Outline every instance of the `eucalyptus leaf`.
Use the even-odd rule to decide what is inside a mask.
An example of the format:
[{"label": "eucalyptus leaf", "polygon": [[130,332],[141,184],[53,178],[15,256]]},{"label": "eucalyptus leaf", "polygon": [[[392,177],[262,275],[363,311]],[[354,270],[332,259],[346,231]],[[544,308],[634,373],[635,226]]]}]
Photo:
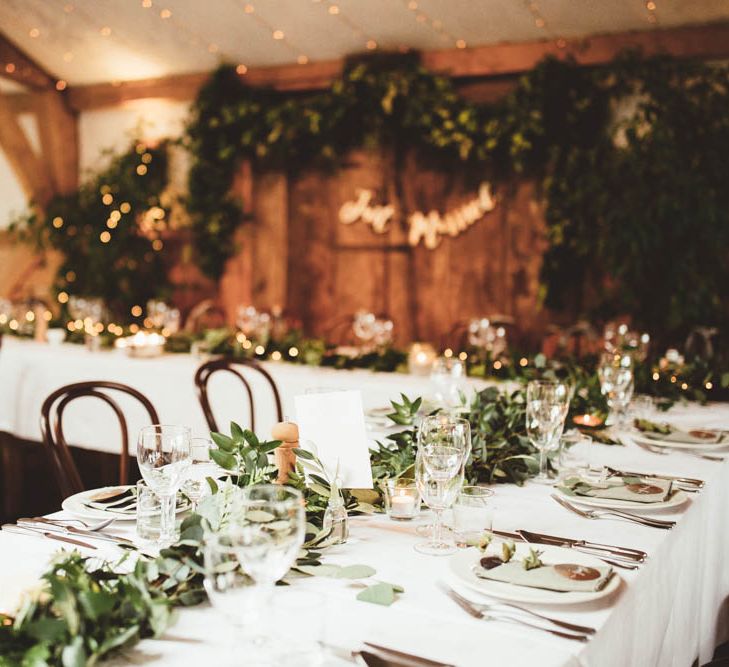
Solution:
[{"label": "eucalyptus leaf", "polygon": [[385,606],[389,606],[396,600],[395,590],[392,584],[381,582],[363,589],[357,596],[357,600]]},{"label": "eucalyptus leaf", "polygon": [[348,579],[358,579],[367,578],[376,574],[376,570],[370,566],[364,565],[348,565],[340,568],[335,575],[335,578]]}]

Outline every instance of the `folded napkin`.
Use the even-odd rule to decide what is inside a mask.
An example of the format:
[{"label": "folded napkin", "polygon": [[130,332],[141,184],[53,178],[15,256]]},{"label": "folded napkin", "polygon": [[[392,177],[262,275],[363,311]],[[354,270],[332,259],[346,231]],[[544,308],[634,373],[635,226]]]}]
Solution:
[{"label": "folded napkin", "polygon": [[672,494],[672,481],[660,478],[627,477],[613,478],[605,482],[594,483],[579,477],[570,477],[556,487],[568,496],[583,496],[641,503],[653,503],[666,501]]},{"label": "folded napkin", "polygon": [[694,429],[687,431],[682,430],[668,424],[658,424],[648,420],[636,419],[634,423],[636,429],[640,431],[642,435],[648,439],[658,441],[694,444],[717,444],[722,442],[724,438],[724,434],[715,430]]},{"label": "folded napkin", "polygon": [[94,509],[128,515],[134,515],[136,512],[136,487],[117,487],[119,488],[101,490],[88,498],[83,504],[87,507]]},{"label": "folded napkin", "polygon": [[475,566],[474,573],[480,578],[516,585],[562,592],[589,592],[602,590],[613,574],[613,568],[609,566],[589,566],[566,563],[549,565],[527,570],[521,562],[512,561],[487,570],[479,564]]}]

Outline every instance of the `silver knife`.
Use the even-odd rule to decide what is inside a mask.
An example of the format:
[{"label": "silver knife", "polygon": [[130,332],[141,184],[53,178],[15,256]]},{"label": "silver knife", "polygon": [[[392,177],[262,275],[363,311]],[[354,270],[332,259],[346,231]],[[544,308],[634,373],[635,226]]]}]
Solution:
[{"label": "silver knife", "polygon": [[526,541],[572,548],[580,548],[594,551],[607,552],[617,557],[621,557],[638,562],[643,562],[647,557],[647,553],[636,549],[591,542],[585,540],[553,536],[520,529],[517,531]]},{"label": "silver knife", "polygon": [[693,485],[703,489],[704,484],[703,480],[692,478],[674,476],[662,474],[657,474],[637,472],[625,471],[618,470],[607,466],[606,469],[611,476],[634,476],[639,477],[663,479],[680,482]]},{"label": "silver knife", "polygon": [[[591,542],[569,538],[565,538],[521,530],[521,529],[514,533],[496,530],[490,531],[500,537],[512,540],[548,544],[571,547],[580,547],[593,550],[606,551],[610,553],[628,558],[637,562],[643,562],[647,557],[647,553],[636,549]],[[519,533],[528,533],[532,539],[526,539]]]},{"label": "silver knife", "polygon": [[32,528],[37,528],[41,525],[45,525],[54,532],[59,531],[64,534],[70,533],[91,538],[95,538],[119,544],[120,543],[129,546],[135,546],[131,540],[100,531],[92,531],[72,526],[58,524],[41,516],[36,518],[24,518],[18,519],[17,524],[20,526],[26,526]]},{"label": "silver knife", "polygon": [[94,550],[98,548],[97,547],[88,543],[48,531],[38,530],[30,528],[26,526],[19,526],[15,524],[5,524],[1,527],[3,531],[19,534],[43,537],[54,540],[75,545]]}]

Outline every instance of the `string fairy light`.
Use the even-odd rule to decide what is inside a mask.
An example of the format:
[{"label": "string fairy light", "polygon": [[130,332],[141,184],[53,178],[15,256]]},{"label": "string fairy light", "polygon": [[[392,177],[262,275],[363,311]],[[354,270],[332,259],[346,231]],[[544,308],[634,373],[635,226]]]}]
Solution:
[{"label": "string fairy light", "polygon": [[542,13],[536,0],[525,0],[524,5],[531,15],[535,26],[541,30],[544,31],[547,36],[554,40],[556,46],[559,50],[567,48],[567,40],[562,37],[554,37],[549,28],[548,22]]},{"label": "string fairy light", "polygon": [[658,24],[658,17],[656,13],[657,7],[655,0],[644,0],[644,5],[647,12],[647,19],[649,23],[654,24]]},{"label": "string fairy light", "polygon": [[[244,14],[254,20],[260,27],[268,32],[274,40],[281,43],[292,53],[296,56],[297,63],[303,65],[307,64],[309,60],[308,56],[290,40],[282,29],[276,27],[262,16],[260,14],[252,3],[245,3],[242,7]],[[233,0],[236,5],[240,7],[240,3]],[[244,73],[248,70],[246,68],[240,73]]]},{"label": "string fairy light", "polygon": [[343,23],[351,30],[354,35],[364,43],[366,49],[371,50],[375,50],[378,46],[377,42],[372,35],[367,34],[356,22],[342,12],[340,6],[331,0],[314,0],[315,4],[318,4],[326,8],[328,14],[334,17],[338,20]]},{"label": "string fairy light", "polygon": [[414,13],[416,22],[422,25],[427,25],[434,32],[445,42],[453,44],[460,49],[464,49],[468,46],[466,42],[463,38],[458,38],[447,30],[444,26],[442,21],[434,18],[421,8],[418,0],[403,0],[404,4],[408,10]]}]

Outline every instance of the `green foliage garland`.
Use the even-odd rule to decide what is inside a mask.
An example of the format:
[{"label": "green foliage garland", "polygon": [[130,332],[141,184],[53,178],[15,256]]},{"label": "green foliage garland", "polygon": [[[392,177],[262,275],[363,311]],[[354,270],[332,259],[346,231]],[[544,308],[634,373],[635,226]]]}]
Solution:
[{"label": "green foliage garland", "polygon": [[[159,244],[163,218],[155,220],[147,213],[152,209],[166,217],[167,212],[161,205],[160,197],[168,182],[166,150],[164,144],[154,148],[135,142],[125,153],[112,157],[108,167],[94,175],[73,194],[54,197],[48,204],[43,217],[34,212],[11,226],[22,239],[33,242],[39,248],[53,248],[62,252],[64,257],[54,284],[54,290],[82,296],[102,297],[115,316],[125,322],[130,320],[130,308],[135,304],[144,305],[148,299],[165,295],[170,287],[161,252],[152,244]],[[140,228],[140,219],[146,215],[146,229]],[[104,202],[103,196],[112,197],[108,204]]]},{"label": "green foliage garland", "polygon": [[[229,194],[236,166],[242,157],[252,160],[257,169],[299,170],[308,166],[334,167],[352,148],[376,144],[402,151],[413,147],[438,167],[450,170],[454,165],[497,181],[524,175],[543,183],[550,245],[542,271],[547,305],[594,315],[630,314],[644,328],[683,336],[692,325],[729,322],[725,304],[728,300],[729,190],[723,184],[723,162],[729,149],[727,69],[662,57],[643,59],[631,54],[599,69],[581,68],[571,62],[546,59],[520,79],[514,91],[493,105],[477,105],[461,97],[450,79],[425,71],[414,56],[388,56],[351,62],[328,90],[311,94],[288,94],[245,86],[230,66],[218,70],[199,94],[187,137],[194,156],[189,200],[202,269],[217,278],[234,250],[230,241],[241,214]],[[635,109],[615,124],[616,106],[633,100]]]}]

